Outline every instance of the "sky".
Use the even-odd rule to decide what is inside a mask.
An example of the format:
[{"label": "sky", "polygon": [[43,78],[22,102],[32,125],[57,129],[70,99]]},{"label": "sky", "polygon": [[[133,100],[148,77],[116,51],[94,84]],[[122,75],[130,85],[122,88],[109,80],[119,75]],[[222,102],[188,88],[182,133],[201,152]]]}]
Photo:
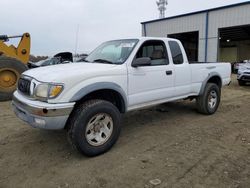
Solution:
[{"label": "sky", "polygon": [[[158,19],[159,15],[156,4],[156,0],[126,0],[124,1],[118,0],[33,0],[1,0],[0,4],[1,6],[0,16],[1,20],[0,25],[0,34],[15,35],[27,32],[31,34],[32,45],[31,46],[31,53],[35,55],[52,55],[64,51],[70,51],[74,53],[89,53],[102,42],[115,39],[124,38],[133,38],[141,36],[141,22]],[[171,16],[201,10],[237,3],[246,2],[243,0],[168,0],[166,16]],[[13,43],[16,44],[18,40],[14,40]]]}]

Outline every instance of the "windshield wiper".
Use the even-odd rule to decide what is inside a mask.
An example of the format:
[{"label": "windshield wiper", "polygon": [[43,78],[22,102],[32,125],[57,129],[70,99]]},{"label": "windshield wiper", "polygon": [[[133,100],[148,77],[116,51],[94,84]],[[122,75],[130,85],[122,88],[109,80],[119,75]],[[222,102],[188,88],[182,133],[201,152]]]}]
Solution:
[{"label": "windshield wiper", "polygon": [[84,59],[79,60],[75,61],[76,63],[80,63],[85,62],[89,63],[89,61]]},{"label": "windshield wiper", "polygon": [[114,64],[113,62],[103,59],[97,59],[93,61],[96,62],[103,63]]},{"label": "windshield wiper", "polygon": [[80,61],[86,62],[90,62],[88,60],[84,59]]}]

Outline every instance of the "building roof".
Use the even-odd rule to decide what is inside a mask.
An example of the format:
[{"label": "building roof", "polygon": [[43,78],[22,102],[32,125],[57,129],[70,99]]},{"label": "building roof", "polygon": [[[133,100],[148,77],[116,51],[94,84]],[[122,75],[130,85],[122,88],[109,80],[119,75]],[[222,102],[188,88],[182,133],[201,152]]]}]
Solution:
[{"label": "building roof", "polygon": [[204,10],[193,12],[188,13],[174,16],[164,18],[160,19],[151,20],[149,21],[141,22],[141,24],[144,24],[156,22],[166,20],[182,17],[193,15],[197,14],[204,13],[212,11],[224,9],[240,6],[250,4],[250,1],[245,1],[247,2],[243,2],[235,4],[228,5],[214,8]]}]

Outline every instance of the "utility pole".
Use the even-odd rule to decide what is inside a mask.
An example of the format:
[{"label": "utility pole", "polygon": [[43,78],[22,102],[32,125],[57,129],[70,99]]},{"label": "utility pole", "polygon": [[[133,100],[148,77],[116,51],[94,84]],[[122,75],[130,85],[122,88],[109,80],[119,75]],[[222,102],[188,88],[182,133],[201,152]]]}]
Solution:
[{"label": "utility pole", "polygon": [[79,35],[78,37],[79,33],[79,23],[77,26],[76,35],[75,48],[75,56],[77,54],[78,46],[78,39]]}]

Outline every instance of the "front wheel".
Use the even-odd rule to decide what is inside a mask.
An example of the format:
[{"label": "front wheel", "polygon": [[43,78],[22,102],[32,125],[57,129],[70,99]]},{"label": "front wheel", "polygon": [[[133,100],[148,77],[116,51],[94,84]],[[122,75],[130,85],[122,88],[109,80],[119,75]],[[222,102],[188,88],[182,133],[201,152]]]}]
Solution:
[{"label": "front wheel", "polygon": [[68,126],[70,127],[68,131],[68,135],[71,142],[74,147],[80,152],[88,156],[96,156],[106,152],[115,144],[119,136],[121,128],[121,122],[120,113],[118,109],[111,103],[106,101],[100,100],[90,100],[78,106],[76,110],[73,113]]},{"label": "front wheel", "polygon": [[246,85],[245,81],[239,80],[238,81],[239,85],[241,86],[245,86]]},{"label": "front wheel", "polygon": [[197,97],[196,102],[198,112],[202,113],[203,114],[209,115],[214,114],[217,110],[220,103],[220,98],[221,92],[220,87],[216,84],[212,83],[208,83],[205,88],[204,93],[200,96]]}]

